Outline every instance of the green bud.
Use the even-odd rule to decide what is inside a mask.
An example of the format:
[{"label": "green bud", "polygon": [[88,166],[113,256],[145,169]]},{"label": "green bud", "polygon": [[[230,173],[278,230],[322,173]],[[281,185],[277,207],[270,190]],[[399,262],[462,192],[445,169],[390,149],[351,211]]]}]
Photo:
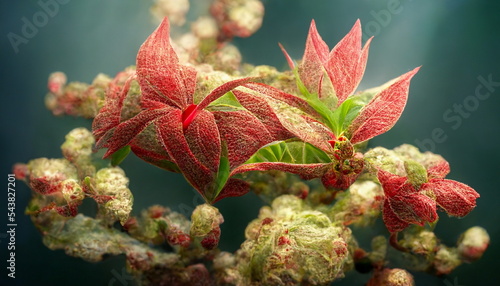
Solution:
[{"label": "green bud", "polygon": [[404,161],[404,165],[407,175],[408,179],[413,186],[418,187],[428,181],[427,174],[425,167],[415,161],[411,160],[406,160]]}]

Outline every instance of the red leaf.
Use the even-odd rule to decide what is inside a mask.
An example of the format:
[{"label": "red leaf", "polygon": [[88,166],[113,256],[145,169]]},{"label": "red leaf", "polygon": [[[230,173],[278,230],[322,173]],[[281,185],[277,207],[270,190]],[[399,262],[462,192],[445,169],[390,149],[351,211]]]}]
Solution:
[{"label": "red leaf", "polygon": [[433,222],[437,219],[436,202],[422,192],[417,190],[408,182],[406,177],[398,176],[382,170],[378,170],[378,178],[384,190],[385,195],[383,212],[384,216],[384,221],[389,231],[394,232],[401,231],[410,224],[417,224],[422,225],[426,222]]},{"label": "red leaf", "polygon": [[155,109],[151,110],[146,110],[140,113],[134,117],[120,124],[114,128],[108,131],[95,145],[97,149],[105,147],[109,148],[103,157],[105,158],[109,156],[121,148],[127,145],[154,120],[159,116],[165,113],[165,109]]},{"label": "red leaf", "polygon": [[436,162],[429,167],[427,168],[428,178],[431,179],[435,178],[440,179],[445,178],[446,175],[450,172],[450,168],[449,163],[445,160],[443,159],[437,162]]},{"label": "red leaf", "polygon": [[388,198],[387,200],[395,214],[402,220],[409,223],[414,224],[422,225],[426,222],[434,222],[437,218],[436,206],[436,202],[427,196],[418,192],[414,191],[413,193],[402,195],[397,195],[393,197]]},{"label": "red leaf", "polygon": [[431,179],[429,182],[422,185],[420,189],[424,191],[427,190],[432,191],[435,195],[437,204],[446,211],[449,215],[462,217],[468,214],[476,205],[476,199],[481,196],[472,188],[462,183],[456,181],[445,179]]},{"label": "red leaf", "polygon": [[289,131],[284,128],[276,115],[274,111],[269,105],[266,100],[260,97],[244,92],[238,90],[234,90],[233,93],[237,99],[240,104],[246,109],[252,113],[265,127],[272,137],[274,141],[279,141],[288,139],[294,137]]},{"label": "red leaf", "polygon": [[137,57],[137,74],[146,107],[150,101],[163,103],[181,108],[193,103],[193,95],[196,85],[196,72],[194,68],[186,66],[180,65],[178,58],[170,42],[169,20],[165,17],[160,25],[147,39],[140,48]]},{"label": "red leaf", "polygon": [[188,144],[191,151],[199,162],[215,173],[218,171],[221,152],[221,141],[219,132],[214,115],[206,110],[200,110],[194,120],[184,132],[185,139]]},{"label": "red leaf", "polygon": [[[172,164],[168,163],[174,161],[170,157],[162,144],[156,131],[154,124],[150,124],[149,126],[140,133],[130,142],[130,146],[133,153],[142,159],[149,163],[168,170],[172,172]],[[171,166],[166,166],[166,164],[168,164]],[[180,170],[176,170],[177,173]]]},{"label": "red leaf", "polygon": [[291,70],[292,68],[292,71],[295,67],[295,65],[292,59],[281,44],[282,43],[278,43],[278,44],[284,55]]},{"label": "red leaf", "polygon": [[230,174],[233,175],[250,171],[264,171],[275,170],[287,172],[299,175],[306,180],[320,177],[328,171],[332,167],[332,163],[325,163],[303,164],[298,164],[278,162],[262,162],[256,163],[245,164],[238,167]]},{"label": "red leaf", "polygon": [[229,197],[235,197],[244,195],[249,192],[250,188],[250,184],[247,182],[242,180],[231,178],[230,178],[215,200],[211,203],[214,203],[224,198]]},{"label": "red leaf", "polygon": [[303,99],[293,95],[289,94],[271,86],[259,83],[252,82],[244,85],[244,87],[248,88],[259,93],[265,97],[274,99],[285,103],[293,107],[297,108],[311,116],[315,118],[322,118],[308,103],[308,102]]},{"label": "red leaf", "polygon": [[[268,106],[272,109],[274,114],[279,120],[282,127],[303,141],[311,144],[325,151],[331,151],[331,146],[327,141],[332,139],[333,133],[322,124],[314,119],[315,116],[320,117],[314,109],[305,101],[297,97],[274,88],[263,84],[249,83],[244,86],[260,93],[266,101]],[[240,96],[241,93],[235,91],[235,96]],[[307,116],[303,115],[301,111],[305,112]]]},{"label": "red leaf", "polygon": [[204,166],[193,153],[190,148],[188,143],[184,137],[181,118],[183,114],[181,110],[172,108],[163,116],[156,121],[157,132],[164,146],[185,177],[198,192],[202,195],[207,191],[205,188],[210,186],[214,176],[214,172]]},{"label": "red leaf", "polygon": [[228,157],[230,164],[230,169],[232,169],[248,160],[258,149],[274,140],[267,130],[266,126],[248,111],[244,110],[240,110],[236,111],[213,111],[220,133],[221,139],[227,143],[228,153]]},{"label": "red leaf", "polygon": [[397,121],[402,113],[407,101],[409,86],[411,78],[418,72],[419,68],[415,68],[415,69],[399,77],[396,82],[391,85],[386,89],[382,91],[378,94],[361,110],[359,115],[352,122],[348,130],[351,135],[350,141],[354,144],[368,140],[389,130]]},{"label": "red leaf", "polygon": [[316,28],[314,20],[311,23],[306,43],[306,45],[303,57],[298,69],[299,76],[309,92],[319,94],[321,83],[321,79],[325,72],[323,64],[327,62],[329,50],[328,46],[322,39]]},{"label": "red leaf", "polygon": [[[175,164],[168,154],[164,149],[156,151],[156,146],[149,148],[151,145],[149,144],[145,146],[139,145],[131,144],[131,149],[134,154],[146,162],[153,165],[168,171],[175,172],[179,172],[179,171]],[[156,141],[153,143],[157,143]]]},{"label": "red leaf", "polygon": [[117,82],[120,77],[118,76],[111,82],[108,89],[106,93],[106,98],[104,106],[100,110],[94,119],[92,125],[92,129],[94,137],[98,141],[111,129],[118,125],[121,120],[121,112],[123,104],[129,90],[131,81],[135,78],[135,74],[128,78],[123,86],[118,84]]},{"label": "red leaf", "polygon": [[407,179],[406,177],[402,177],[391,173],[380,169],[377,174],[378,179],[382,186],[384,190],[386,197],[392,197],[396,195],[402,189],[405,184],[407,184]]},{"label": "red leaf", "polygon": [[64,178],[52,177],[43,176],[43,177],[34,178],[30,178],[29,184],[31,189],[34,191],[43,195],[49,195],[61,191],[61,186],[60,182],[65,179]]},{"label": "red leaf", "polygon": [[409,223],[402,220],[398,217],[392,209],[388,200],[384,200],[383,211],[383,219],[384,223],[389,231],[390,233],[398,232],[403,230],[410,225]]},{"label": "red leaf", "polygon": [[338,101],[337,105],[340,105],[351,94],[355,91],[361,80],[365,70],[371,37],[366,43],[363,49],[361,49],[361,43],[362,37],[361,26],[359,18],[349,33],[334,47],[330,53],[328,60],[324,62],[325,68],[335,90]]},{"label": "red leaf", "polygon": [[198,105],[198,110],[206,107],[212,102],[233,89],[237,87],[245,84],[250,82],[250,81],[255,79],[256,78],[254,78],[248,77],[240,79],[234,80],[227,82],[216,88],[207,95]]}]

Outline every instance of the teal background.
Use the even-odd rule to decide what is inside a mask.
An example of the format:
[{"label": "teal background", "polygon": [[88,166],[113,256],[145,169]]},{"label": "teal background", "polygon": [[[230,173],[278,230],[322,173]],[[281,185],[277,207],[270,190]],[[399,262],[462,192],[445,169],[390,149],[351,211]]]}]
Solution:
[{"label": "teal background", "polygon": [[[233,41],[240,47],[245,61],[255,64],[268,64],[286,70],[286,62],[276,43],[281,42],[293,58],[300,59],[311,19],[315,19],[319,32],[330,47],[339,41],[360,18],[366,35],[376,35],[371,46],[367,69],[360,88],[377,86],[418,66],[423,66],[412,82],[408,104],[400,120],[392,130],[372,140],[370,145],[391,148],[404,143],[428,142],[434,132],[441,132],[440,143],[425,147],[444,156],[450,163],[453,172],[447,177],[469,184],[481,194],[477,208],[464,219],[449,218],[442,212],[436,232],[445,244],[453,245],[459,234],[475,224],[485,227],[493,240],[484,257],[472,265],[462,265],[448,276],[437,277],[415,272],[417,285],[495,285],[499,277],[495,275],[500,236],[499,218],[500,214],[498,188],[500,181],[498,162],[500,87],[492,87],[490,96],[460,115],[454,112],[455,104],[473,103],[480,77],[500,83],[500,2],[491,1],[440,0],[400,1],[267,0],[263,27],[252,37]],[[7,37],[8,32],[22,35],[23,17],[32,20],[33,15],[42,10],[37,1],[1,1],[0,6],[0,90],[2,99],[0,117],[2,128],[0,134],[1,166],[0,177],[10,173],[12,164],[40,157],[61,158],[60,148],[67,132],[78,126],[90,127],[91,121],[69,117],[55,117],[43,106],[47,77],[52,71],[64,71],[70,81],[90,82],[99,72],[113,75],[135,61],[135,56],[140,45],[156,26],[149,13],[150,1],[74,1],[60,6],[58,11],[16,53]],[[124,266],[124,257],[113,257],[99,263],[90,263],[65,255],[63,251],[50,251],[41,242],[41,237],[23,212],[30,196],[29,190],[22,182],[17,183],[16,280],[6,279],[7,240],[0,236],[1,285],[134,285],[128,280],[119,280]],[[188,213],[202,200],[179,175],[164,172],[131,156],[122,165],[131,180],[130,186],[135,196],[134,212],[157,203],[169,206],[173,210]],[[256,216],[262,203],[256,196],[250,194],[243,197],[226,199],[217,204],[227,221],[222,225],[221,249],[234,251],[243,240],[243,231],[248,222]],[[336,285],[363,285],[370,277],[352,272]],[[0,234],[5,233],[7,199],[5,194],[0,205]],[[355,231],[368,237],[386,232],[380,222],[373,228]],[[204,1],[192,1],[193,7]],[[93,206],[87,204],[86,209],[91,211]]]}]

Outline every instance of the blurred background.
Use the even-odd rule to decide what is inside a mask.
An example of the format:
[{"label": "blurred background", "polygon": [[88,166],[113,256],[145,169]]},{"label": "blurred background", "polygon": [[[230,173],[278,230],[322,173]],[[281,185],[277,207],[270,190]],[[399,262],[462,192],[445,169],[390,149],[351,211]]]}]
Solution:
[{"label": "blurred background", "polygon": [[[311,18],[315,19],[319,32],[331,48],[348,32],[357,18],[361,19],[365,38],[374,35],[367,67],[361,88],[377,86],[418,66],[423,66],[412,81],[408,104],[400,120],[392,130],[372,140],[370,145],[391,148],[406,143],[440,154],[450,162],[452,171],[448,177],[469,184],[481,194],[477,208],[464,219],[449,218],[442,212],[436,232],[445,244],[454,245],[460,233],[477,224],[488,229],[492,242],[484,257],[472,265],[463,264],[448,276],[436,277],[420,273],[414,273],[418,285],[496,285],[498,279],[495,274],[500,237],[499,153],[498,149],[500,114],[500,2],[492,1],[438,0],[362,0],[354,1],[314,0],[265,0],[266,13],[262,28],[250,38],[234,40],[247,63],[271,65],[283,70],[288,66],[277,44],[281,42],[293,58],[301,59]],[[151,1],[96,0],[80,1],[59,0],[59,10],[20,44],[13,46],[7,35],[11,32],[21,36],[25,19],[31,21],[37,12],[43,11],[38,1],[0,1],[0,54],[1,130],[0,135],[1,169],[5,182],[13,164],[41,157],[58,158],[65,134],[75,127],[90,127],[91,121],[69,117],[54,117],[44,106],[47,78],[52,71],[65,71],[69,81],[91,82],[98,73],[112,75],[134,63],[138,48],[156,26],[149,12]],[[50,251],[42,244],[40,235],[23,213],[30,196],[30,190],[20,182],[16,186],[16,280],[6,278],[7,240],[5,236],[7,219],[6,212],[7,202],[5,192],[0,204],[0,237],[1,285],[135,285],[123,277],[124,257],[113,257],[99,263],[90,263],[65,255],[63,251]],[[134,214],[151,205],[159,203],[188,215],[202,200],[180,175],[167,173],[129,156],[122,165],[131,181],[130,187],[135,197]],[[244,238],[244,230],[248,222],[256,217],[262,202],[253,193],[243,197],[224,199],[216,205],[225,217],[222,232],[221,250],[235,251]],[[364,285],[370,276],[352,272],[334,285]],[[375,227],[367,230],[355,230],[359,235],[368,237],[387,233],[380,221]],[[203,0],[191,1],[194,8]]]}]

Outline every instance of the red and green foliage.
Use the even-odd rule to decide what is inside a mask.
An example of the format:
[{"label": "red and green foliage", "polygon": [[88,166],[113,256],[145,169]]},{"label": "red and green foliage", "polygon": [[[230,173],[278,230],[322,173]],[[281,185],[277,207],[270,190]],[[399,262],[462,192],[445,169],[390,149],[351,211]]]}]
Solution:
[{"label": "red and green foliage", "polygon": [[[213,203],[225,197],[244,195],[249,189],[249,183],[233,176],[248,171],[278,170],[297,174],[305,179],[320,178],[327,189],[347,190],[364,170],[364,158],[357,145],[391,129],[400,117],[407,102],[410,81],[420,68],[414,69],[370,92],[356,92],[365,70],[371,38],[362,46],[361,25],[359,19],[348,34],[330,51],[312,21],[306,43],[303,57],[297,67],[282,46],[285,56],[295,75],[297,85],[295,94],[286,93],[277,88],[257,82],[257,78],[241,78],[228,81],[204,95],[195,67],[181,64],[170,42],[169,20],[165,19],[138,51],[136,71],[124,81],[122,76],[111,83],[105,105],[94,120],[93,132],[97,140],[96,148],[108,148],[105,157],[113,155],[117,162],[131,150],[144,160],[170,171],[180,172],[207,201]],[[468,186],[443,178],[450,170],[444,163],[427,169],[427,181],[416,184],[404,178],[379,169],[378,178],[385,191],[383,212],[386,225],[391,232],[398,232],[410,225],[436,221],[437,206],[456,216],[463,216],[473,208],[478,194]],[[140,109],[131,116],[127,109],[127,101],[134,83],[140,87]]]}]

